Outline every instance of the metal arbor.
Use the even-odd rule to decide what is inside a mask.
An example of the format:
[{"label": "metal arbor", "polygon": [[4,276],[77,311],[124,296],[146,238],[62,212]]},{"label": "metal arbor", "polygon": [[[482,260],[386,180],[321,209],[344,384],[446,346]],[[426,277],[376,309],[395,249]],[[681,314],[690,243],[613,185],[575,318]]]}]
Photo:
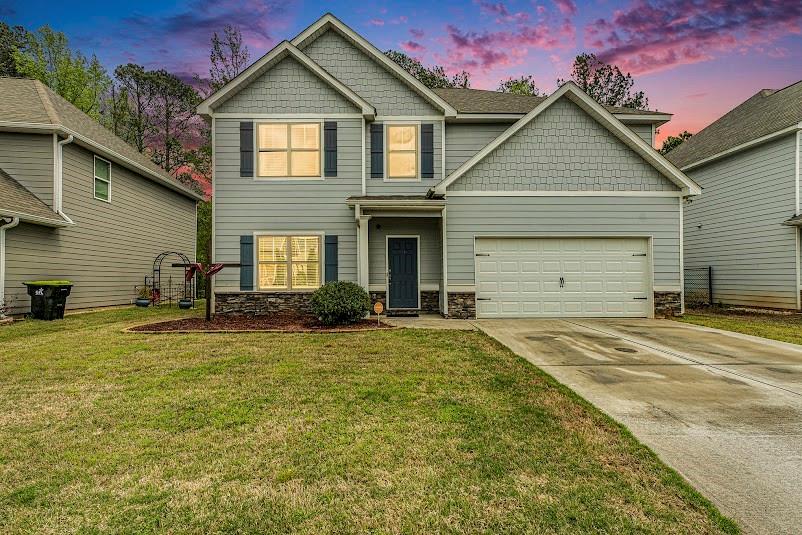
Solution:
[{"label": "metal arbor", "polygon": [[167,251],[158,255],[154,260],[151,280],[152,302],[154,306],[159,304],[161,299],[161,279],[162,263],[167,257],[176,256],[181,260],[181,263],[173,263],[170,267],[183,267],[184,271],[183,284],[183,297],[188,298],[192,300],[192,305],[194,308],[194,285],[190,284],[192,277],[187,277],[192,265],[188,257],[182,253],[173,251]]}]

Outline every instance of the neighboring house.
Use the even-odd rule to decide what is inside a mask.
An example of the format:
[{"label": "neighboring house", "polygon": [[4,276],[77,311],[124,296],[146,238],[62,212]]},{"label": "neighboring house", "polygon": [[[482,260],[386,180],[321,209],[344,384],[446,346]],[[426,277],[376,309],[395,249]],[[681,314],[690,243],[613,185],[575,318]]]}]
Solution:
[{"label": "neighboring house", "polygon": [[201,197],[178,183],[144,156],[39,82],[25,79],[0,78],[0,253],[0,301],[5,301],[13,314],[29,312],[30,300],[22,283],[27,280],[68,279],[75,284],[67,304],[71,309],[132,303],[135,293],[134,286],[143,284],[144,277],[150,274],[154,257],[164,251],[179,251],[194,259],[196,228],[196,203]]},{"label": "neighboring house", "polygon": [[780,90],[762,90],[695,135],[668,154],[667,158],[679,167],[703,188],[703,195],[686,206],[684,222],[685,232],[684,251],[687,268],[713,267],[713,301],[726,304],[800,310],[800,224],[800,161],[802,121],[802,81]]},{"label": "neighboring house", "polygon": [[329,13],[288,42],[281,43],[200,105],[198,112],[212,119],[214,140],[214,261],[240,264],[240,269],[224,269],[215,279],[216,310],[223,313],[256,312],[307,307],[310,292],[330,279],[358,282],[392,311],[432,311],[452,317],[600,316],[651,316],[681,309],[681,217],[683,198],[699,193],[698,187],[652,148],[654,127],[671,119],[664,113],[602,107],[570,82],[545,99],[466,89],[428,89]]}]

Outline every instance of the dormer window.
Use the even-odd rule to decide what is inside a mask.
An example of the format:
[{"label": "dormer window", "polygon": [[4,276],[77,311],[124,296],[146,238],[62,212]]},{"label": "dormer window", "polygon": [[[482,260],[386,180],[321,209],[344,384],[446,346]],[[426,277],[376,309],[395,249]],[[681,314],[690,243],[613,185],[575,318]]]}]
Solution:
[{"label": "dormer window", "polygon": [[321,123],[259,123],[257,131],[257,171],[259,177],[270,178],[321,178]]}]

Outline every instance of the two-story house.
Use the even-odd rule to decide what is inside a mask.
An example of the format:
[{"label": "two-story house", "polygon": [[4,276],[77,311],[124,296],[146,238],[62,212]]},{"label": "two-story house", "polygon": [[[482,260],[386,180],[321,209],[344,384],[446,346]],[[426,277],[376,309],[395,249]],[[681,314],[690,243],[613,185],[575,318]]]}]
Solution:
[{"label": "two-story house", "polygon": [[214,293],[217,313],[258,312],[306,308],[311,291],[330,280],[356,281],[393,311],[432,311],[451,317],[517,317],[550,316],[645,317],[680,311],[682,288],[682,207],[684,198],[700,193],[697,186],[652,148],[654,128],[670,119],[668,114],[600,106],[571,82],[544,98],[466,89],[429,89],[329,13],[289,41],[282,42],[201,104],[198,110],[212,121],[214,158],[213,260],[240,264],[239,269],[224,270],[216,277]]},{"label": "two-story house", "polygon": [[[155,256],[166,251],[176,251],[194,259],[196,243],[196,203],[203,198],[176,181],[142,154],[38,81],[25,79],[0,78],[0,302],[14,315],[30,311],[30,299],[22,282],[46,279],[69,279],[74,285],[66,306],[71,309],[130,304],[135,296],[135,286],[143,284],[145,276],[151,274]],[[183,281],[183,269],[173,270],[176,281]]]}]

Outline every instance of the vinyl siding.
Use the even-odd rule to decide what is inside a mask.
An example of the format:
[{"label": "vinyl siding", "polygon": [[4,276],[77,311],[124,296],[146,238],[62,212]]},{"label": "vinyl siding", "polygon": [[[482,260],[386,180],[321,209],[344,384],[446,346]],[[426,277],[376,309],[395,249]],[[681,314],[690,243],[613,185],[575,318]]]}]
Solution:
[{"label": "vinyl siding", "polygon": [[655,286],[680,287],[679,262],[679,198],[621,197],[497,197],[489,196],[447,197],[447,229],[448,285],[474,285],[474,236],[481,236],[653,236]]},{"label": "vinyl siding", "polygon": [[222,104],[215,112],[224,113],[358,113],[361,111],[355,105],[299,62],[293,58],[285,58]]},{"label": "vinyl siding", "polygon": [[647,143],[651,146],[654,146],[654,141],[652,135],[652,124],[629,124],[625,125]]},{"label": "vinyl siding", "polygon": [[442,115],[441,111],[435,108],[419,94],[378,62],[360,50],[335,30],[327,30],[305,46],[302,51],[313,60],[375,107],[378,115],[390,115],[394,116],[407,115],[421,116]]},{"label": "vinyl siding", "polygon": [[376,285],[386,286],[386,236],[394,235],[420,236],[420,274],[419,281],[421,285],[434,286],[440,286],[442,270],[441,230],[439,218],[389,218],[375,217],[370,220],[369,239],[369,282],[371,286]]},{"label": "vinyl siding", "polygon": [[[93,154],[84,148],[71,144],[64,147],[63,210],[76,222],[74,226],[56,229],[24,224],[7,232],[7,297],[11,298],[12,313],[23,313],[29,311],[30,301],[21,282],[34,279],[69,279],[75,284],[67,303],[69,309],[129,304],[135,296],[134,286],[143,284],[145,276],[151,275],[153,259],[163,251],[180,251],[193,260],[195,249],[195,202],[113,163],[111,179],[111,204],[93,198]],[[163,273],[163,282],[171,273],[175,282],[182,282],[182,270],[168,268]]]},{"label": "vinyl siding", "polygon": [[16,180],[52,208],[53,197],[54,165],[54,155],[53,136],[49,134],[34,134],[3,132],[0,135],[0,168],[2,168]]},{"label": "vinyl siding", "polygon": [[446,125],[446,177],[511,126],[511,123],[476,123],[470,124],[455,123]]},{"label": "vinyl siding", "polygon": [[544,191],[641,191],[676,191],[678,188],[641,157],[575,104],[564,98],[556,102],[496,148],[449,187],[450,191],[468,190],[507,191],[535,190]]},{"label": "vinyl siding", "polygon": [[[239,240],[241,235],[272,231],[291,232],[321,232],[338,235],[338,260],[339,280],[357,281],[356,232],[353,209],[344,203],[348,196],[361,194],[361,139],[362,119],[336,119],[338,126],[338,176],[321,180],[261,180],[239,176],[239,120],[215,119],[215,250],[214,257],[216,262],[239,262]],[[239,269],[232,268],[221,271],[215,278],[215,291],[239,290]]]},{"label": "vinyl siding", "polygon": [[687,206],[684,213],[685,235],[685,267],[714,267],[714,300],[729,304],[793,309],[797,307],[796,250],[796,229],[781,224],[794,214],[795,194],[795,135],[791,135],[688,172],[689,176],[700,184],[703,193]]},{"label": "vinyl siding", "polygon": [[[420,123],[433,124],[433,146],[434,174],[433,178],[422,178],[416,181],[402,180],[394,180],[382,178],[371,178],[371,150],[370,127],[366,127],[365,134],[365,143],[366,187],[368,195],[423,195],[442,180],[442,135],[443,121],[422,121]],[[385,135],[384,145],[385,153],[384,176],[388,175],[386,165],[387,140]],[[420,171],[420,150],[419,152],[419,173]],[[388,124],[397,124],[389,121]]]}]

